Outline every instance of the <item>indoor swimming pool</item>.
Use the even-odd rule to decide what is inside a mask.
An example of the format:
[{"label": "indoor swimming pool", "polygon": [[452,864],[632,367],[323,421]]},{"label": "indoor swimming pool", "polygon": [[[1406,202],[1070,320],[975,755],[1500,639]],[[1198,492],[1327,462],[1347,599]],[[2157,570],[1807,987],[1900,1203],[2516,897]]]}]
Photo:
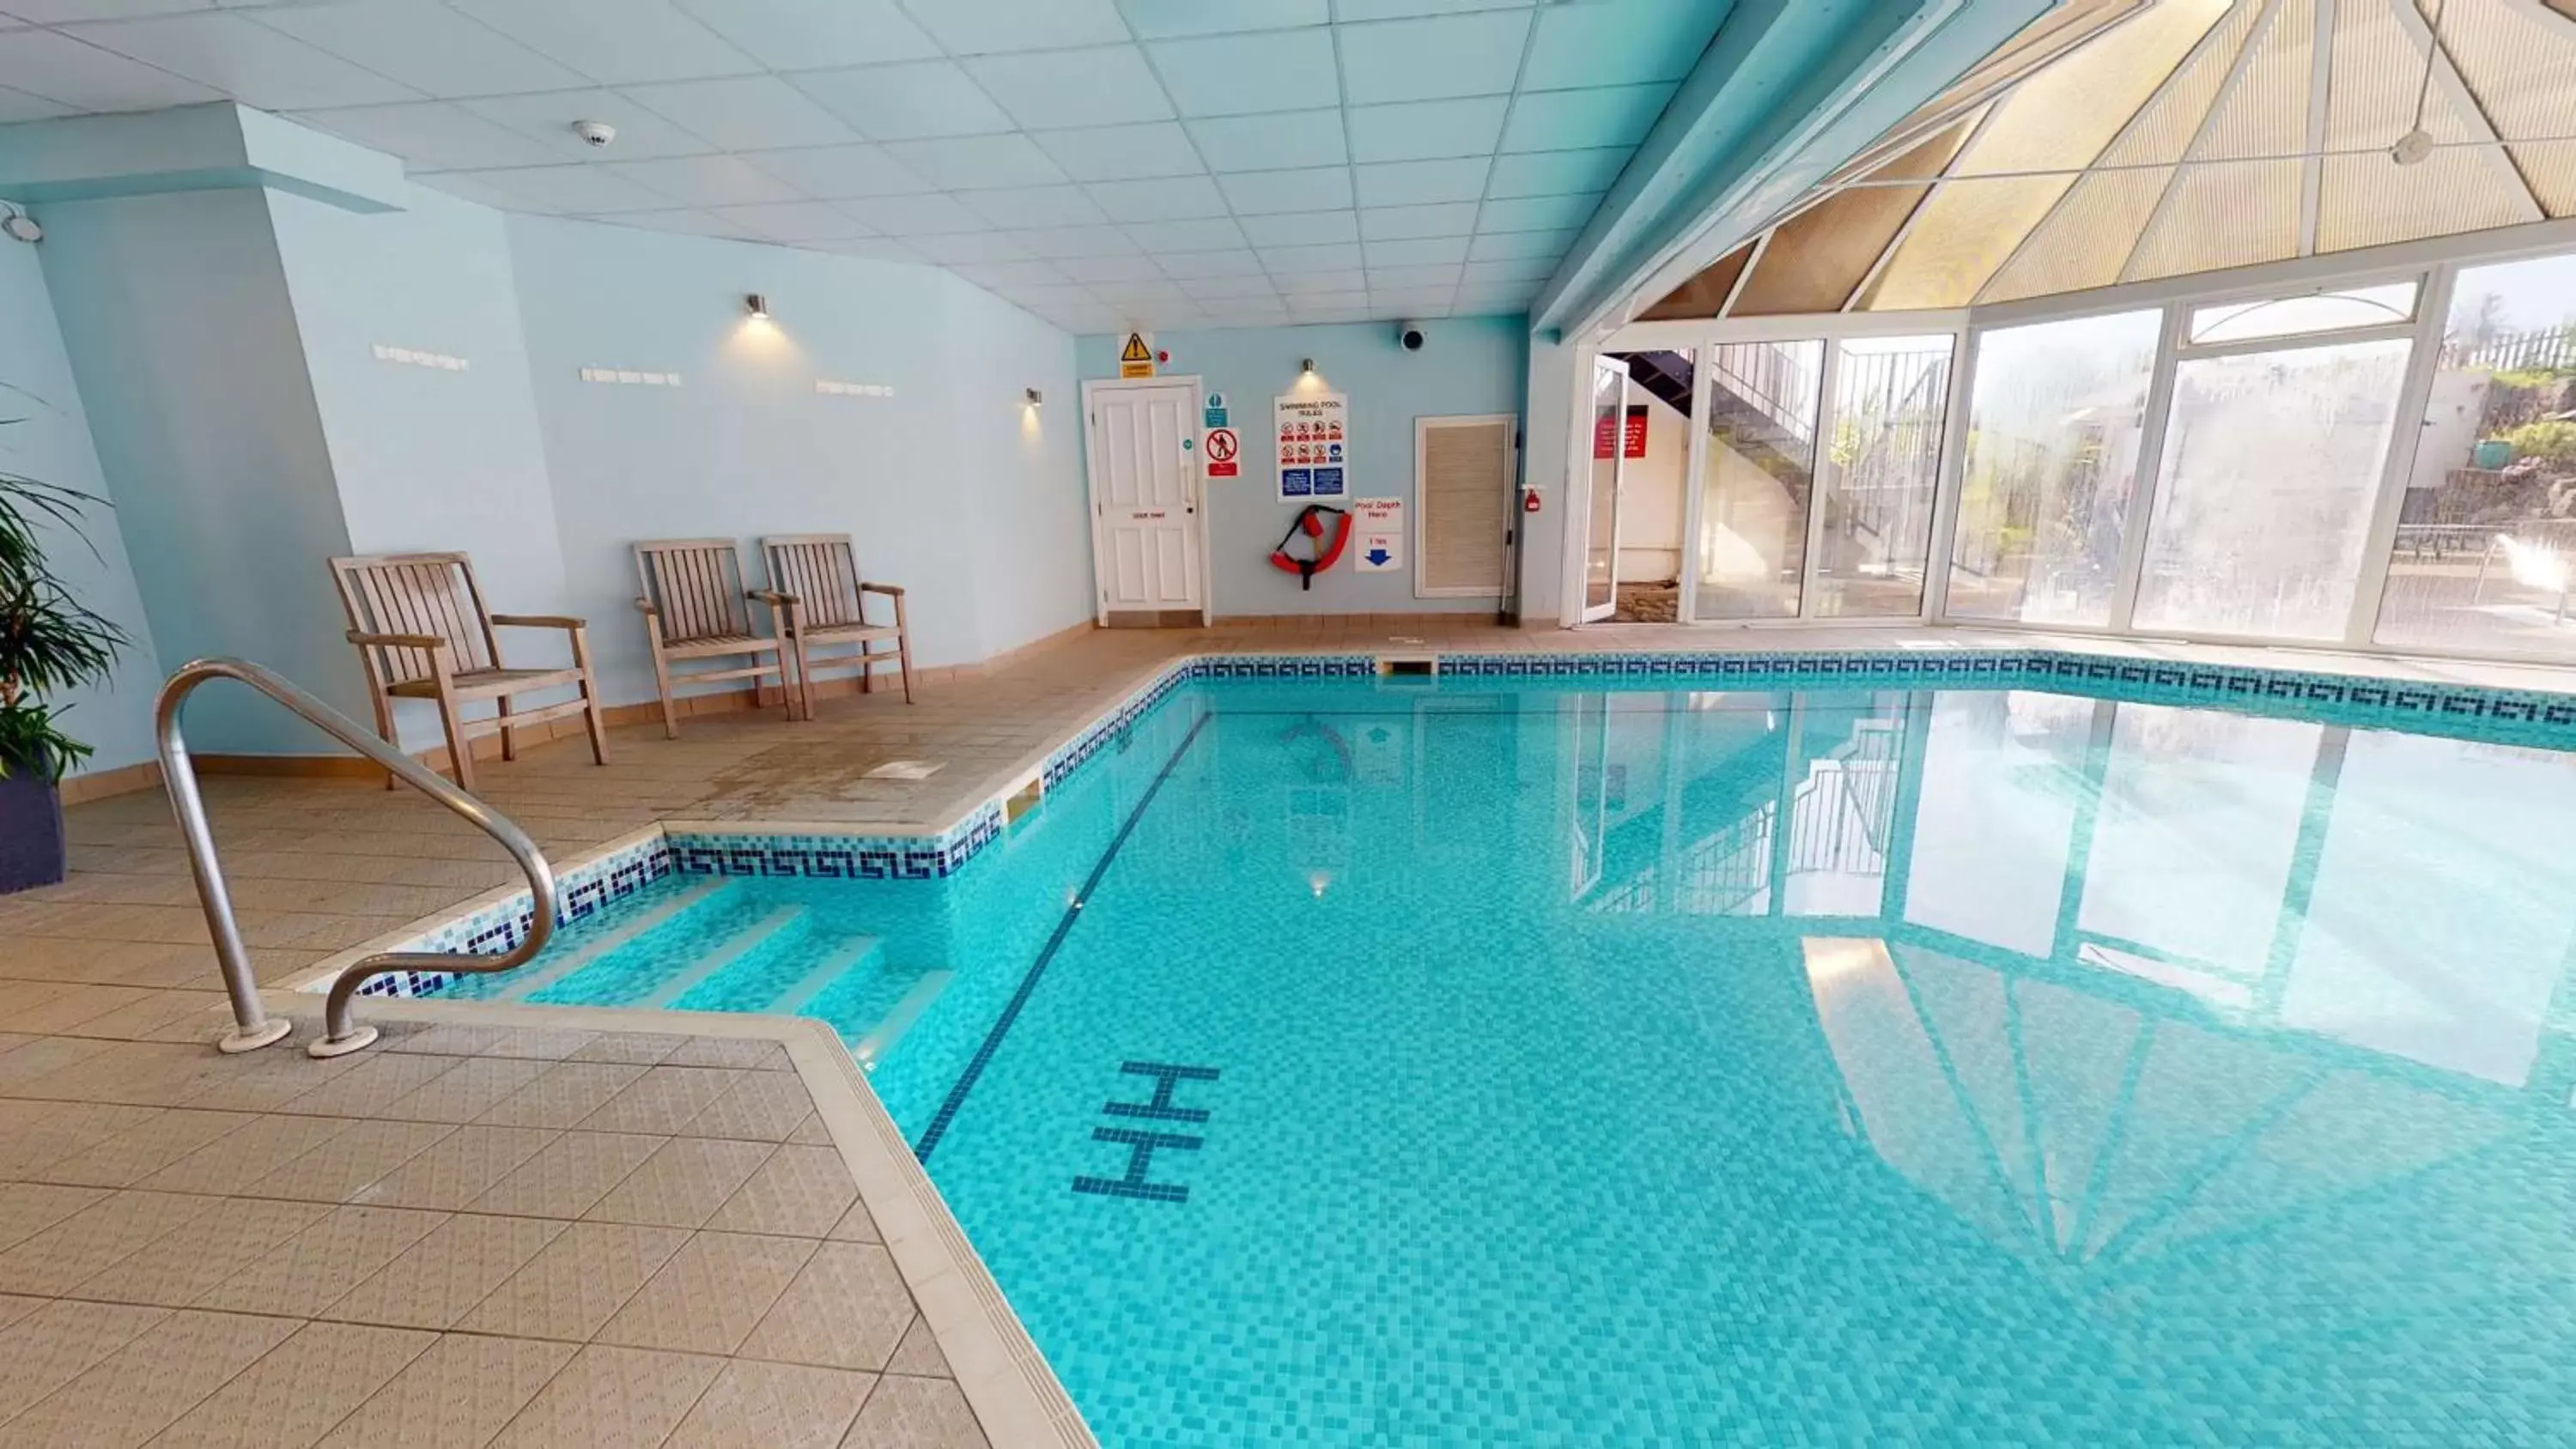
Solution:
[{"label": "indoor swimming pool", "polygon": [[1173,690],[948,879],[876,882],[673,874],[571,927],[524,972],[458,982],[450,994],[573,1004],[802,1013],[837,1029],[1104,1446],[1775,1443],[2537,1443],[2576,1436],[2576,1034],[2575,758],[2522,737],[2446,738],[2300,717],[2016,689],[1721,687],[1447,678],[1191,682]]}]

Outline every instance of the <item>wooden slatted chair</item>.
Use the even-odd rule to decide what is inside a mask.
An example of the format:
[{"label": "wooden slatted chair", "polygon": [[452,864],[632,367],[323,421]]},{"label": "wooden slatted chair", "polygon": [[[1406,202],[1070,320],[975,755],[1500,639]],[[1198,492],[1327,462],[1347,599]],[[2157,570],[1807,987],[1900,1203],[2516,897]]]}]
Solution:
[{"label": "wooden slatted chair", "polygon": [[[899,667],[907,704],[913,700],[904,588],[863,580],[858,570],[850,534],[807,534],[764,537],[762,545],[770,588],[785,599],[789,643],[806,718],[813,718],[814,670],[855,668],[863,692],[871,691],[875,668],[890,661]],[[864,604],[869,593],[891,598],[894,622],[884,626],[867,620]],[[857,653],[816,660],[814,649],[856,644]],[[890,651],[875,648],[883,640],[894,643]]]},{"label": "wooden slatted chair", "polygon": [[[789,720],[799,716],[793,678],[787,674],[785,644],[773,631],[785,618],[784,596],[771,590],[744,589],[736,544],[731,538],[642,541],[633,545],[642,589],[635,604],[644,613],[667,737],[678,738],[674,686],[742,679],[754,679],[755,698],[763,680],[776,682]],[[724,657],[750,660],[741,667],[675,672],[670,665],[679,660]],[[755,635],[745,603],[756,600],[770,604],[773,633]]]},{"label": "wooden slatted chair", "polygon": [[[360,649],[380,735],[397,743],[392,701],[401,697],[432,701],[439,710],[457,784],[470,792],[475,786],[470,737],[499,731],[505,759],[516,760],[516,730],[582,714],[596,761],[606,764],[604,733],[588,656],[585,621],[573,617],[488,614],[468,557],[460,552],[332,558],[331,567],[350,625],[346,638]],[[556,629],[568,634],[573,661],[570,668],[515,669],[504,666],[495,627]],[[514,695],[562,687],[578,689],[573,700],[523,711],[513,709]],[[485,699],[495,700],[495,715],[467,721],[461,706]]]}]

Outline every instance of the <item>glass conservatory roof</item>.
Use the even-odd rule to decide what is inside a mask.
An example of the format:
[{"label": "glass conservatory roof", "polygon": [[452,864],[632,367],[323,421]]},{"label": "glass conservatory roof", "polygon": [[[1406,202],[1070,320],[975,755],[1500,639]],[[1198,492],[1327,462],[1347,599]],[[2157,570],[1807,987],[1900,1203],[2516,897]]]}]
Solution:
[{"label": "glass conservatory roof", "polygon": [[2155,0],[2064,7],[1896,129],[1770,227],[1641,315],[1645,319],[1950,308],[2009,301],[2576,215],[2576,0]]}]

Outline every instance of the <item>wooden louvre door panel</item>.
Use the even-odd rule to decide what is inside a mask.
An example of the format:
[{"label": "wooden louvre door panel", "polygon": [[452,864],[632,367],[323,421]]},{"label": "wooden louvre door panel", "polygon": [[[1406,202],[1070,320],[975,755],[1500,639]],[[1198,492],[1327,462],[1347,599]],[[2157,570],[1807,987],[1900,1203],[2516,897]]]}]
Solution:
[{"label": "wooden louvre door panel", "polygon": [[1516,418],[1502,417],[1426,418],[1418,420],[1419,561],[1417,596],[1493,597],[1505,593],[1509,535],[1514,525],[1512,475]]}]

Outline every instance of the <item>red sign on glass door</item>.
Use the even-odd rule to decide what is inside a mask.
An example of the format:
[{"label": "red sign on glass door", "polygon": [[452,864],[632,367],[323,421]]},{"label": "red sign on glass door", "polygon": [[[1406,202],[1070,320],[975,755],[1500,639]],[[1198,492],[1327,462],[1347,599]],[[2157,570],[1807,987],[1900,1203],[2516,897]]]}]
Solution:
[{"label": "red sign on glass door", "polygon": [[[1645,457],[1648,432],[1648,408],[1644,405],[1629,405],[1625,411],[1624,429],[1615,430],[1624,435],[1621,453],[1627,459],[1641,459]],[[1614,416],[1604,413],[1597,418],[1593,457],[1605,461],[1613,456],[1614,438]]]}]

